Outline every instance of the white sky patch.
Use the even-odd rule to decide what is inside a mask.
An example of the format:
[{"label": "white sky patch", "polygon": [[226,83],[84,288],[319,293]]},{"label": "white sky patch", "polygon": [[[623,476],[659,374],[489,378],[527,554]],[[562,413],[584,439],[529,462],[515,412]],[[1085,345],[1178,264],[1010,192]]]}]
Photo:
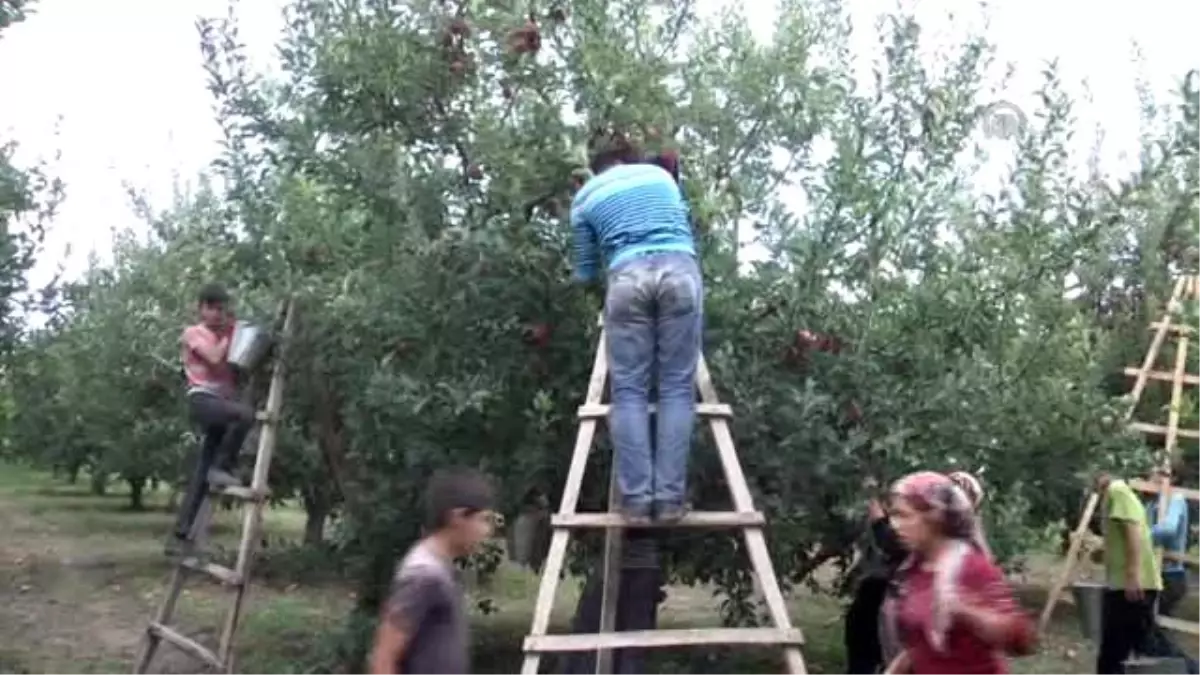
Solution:
[{"label": "white sky patch", "polygon": [[[67,183],[67,196],[33,278],[34,284],[48,280],[61,263],[71,277],[85,269],[91,250],[106,258],[113,230],[141,225],[129,207],[123,184],[129,183],[146,191],[156,206],[169,205],[176,183],[190,180],[216,156],[218,135],[194,29],[196,16],[224,16],[226,0],[42,0],[29,20],[0,35],[1,134],[20,141],[19,161],[32,162],[62,153],[53,170]],[[1096,137],[1088,131],[1100,127],[1104,133],[1102,166],[1106,173],[1124,173],[1137,158],[1140,110],[1134,84],[1141,75],[1163,101],[1187,69],[1199,67],[1190,32],[1200,21],[1200,4],[1168,0],[1142,0],[1136,3],[1087,3],[1082,0],[996,0],[988,6],[987,37],[999,46],[999,60],[1016,65],[1016,74],[1002,94],[1003,99],[1030,110],[1045,62],[1058,57],[1066,84],[1079,99],[1081,172]],[[915,0],[905,6],[914,7],[932,49],[957,44],[967,32],[985,26],[981,10],[961,0]],[[248,0],[236,8],[243,38],[255,63],[266,67],[273,59],[284,0]],[[898,7],[894,0],[848,0],[856,29],[854,49],[866,64],[880,48],[874,28],[877,17]],[[756,4],[755,32],[768,36],[773,22],[766,2]],[[725,0],[701,0],[703,14],[715,13]],[[1134,60],[1134,41],[1141,45],[1142,62]],[[1001,176],[1005,165],[999,161],[988,169]]]}]

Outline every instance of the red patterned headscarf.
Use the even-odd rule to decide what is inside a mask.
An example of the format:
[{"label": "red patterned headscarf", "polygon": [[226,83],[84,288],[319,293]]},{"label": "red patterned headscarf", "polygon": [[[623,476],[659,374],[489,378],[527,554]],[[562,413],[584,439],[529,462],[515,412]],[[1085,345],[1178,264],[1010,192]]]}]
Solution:
[{"label": "red patterned headscarf", "polygon": [[954,482],[962,489],[969,499],[974,509],[978,510],[982,503],[985,495],[983,487],[980,481],[973,475],[965,471],[956,471],[948,474],[948,478]]},{"label": "red patterned headscarf", "polygon": [[[934,606],[928,639],[935,649],[942,649],[950,620],[949,608],[958,596],[958,576],[963,562],[972,547],[990,556],[990,552],[977,523],[973,501],[958,484],[948,476],[936,472],[922,471],[905,476],[892,486],[891,493],[894,498],[906,499],[916,510],[927,513],[940,523],[943,534],[952,540],[952,544],[938,563],[934,578]],[[915,557],[911,555],[900,568],[901,575],[915,563]],[[885,609],[889,623],[894,624],[894,606]]]}]

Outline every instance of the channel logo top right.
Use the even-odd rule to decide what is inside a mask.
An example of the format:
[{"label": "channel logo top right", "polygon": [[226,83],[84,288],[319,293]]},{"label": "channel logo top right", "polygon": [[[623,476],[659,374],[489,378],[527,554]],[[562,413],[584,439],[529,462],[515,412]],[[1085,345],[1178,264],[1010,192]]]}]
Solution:
[{"label": "channel logo top right", "polygon": [[1026,129],[1027,121],[1025,114],[1015,105],[1007,101],[998,101],[984,105],[980,111],[979,120],[980,127],[986,138],[1008,141],[1016,141]]}]

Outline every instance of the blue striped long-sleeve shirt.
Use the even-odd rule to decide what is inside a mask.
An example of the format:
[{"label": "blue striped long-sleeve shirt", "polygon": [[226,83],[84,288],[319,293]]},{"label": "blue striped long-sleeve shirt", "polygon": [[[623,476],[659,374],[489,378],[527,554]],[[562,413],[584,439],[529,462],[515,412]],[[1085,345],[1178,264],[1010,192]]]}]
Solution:
[{"label": "blue striped long-sleeve shirt", "polygon": [[601,252],[610,269],[632,256],[645,253],[676,251],[695,255],[695,246],[691,229],[687,204],[678,185],[667,171],[657,165],[647,164],[625,164],[612,167],[590,179],[575,195],[571,210],[571,220],[574,233],[574,271],[576,280],[586,282],[595,280],[599,276]]},{"label": "blue striped long-sleeve shirt", "polygon": [[[1152,538],[1155,544],[1162,546],[1166,550],[1181,554],[1186,553],[1189,521],[1186,500],[1182,494],[1171,494],[1168,500],[1166,514],[1155,524],[1158,503],[1157,498],[1146,501],[1146,508],[1149,521],[1154,524],[1152,528]],[[1179,561],[1163,560],[1163,571],[1177,573],[1184,570],[1184,564]]]}]

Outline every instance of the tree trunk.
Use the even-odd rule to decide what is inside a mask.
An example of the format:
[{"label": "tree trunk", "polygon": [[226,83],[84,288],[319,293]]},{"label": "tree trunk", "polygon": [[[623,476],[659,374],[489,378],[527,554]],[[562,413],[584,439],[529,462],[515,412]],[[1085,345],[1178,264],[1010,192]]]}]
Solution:
[{"label": "tree trunk", "polygon": [[331,511],[330,501],[324,494],[313,494],[309,491],[305,491],[303,501],[306,513],[303,544],[307,546],[317,546],[324,541],[325,526]]},{"label": "tree trunk", "polygon": [[97,470],[92,472],[90,488],[93,495],[104,496],[107,490],[108,475]]},{"label": "tree trunk", "polygon": [[67,469],[67,480],[68,484],[73,485],[77,484],[78,479],[82,466],[82,462],[72,462]]},{"label": "tree trunk", "polygon": [[126,480],[130,487],[130,509],[134,511],[142,511],[145,509],[144,502],[144,491],[147,481],[145,477],[137,477],[133,478],[127,478]]},{"label": "tree trunk", "polygon": [[344,459],[347,452],[339,401],[332,390],[329,377],[319,373],[313,380],[317,383],[316,392],[319,401],[311,424],[330,481],[319,484],[311,484],[302,491],[302,495],[307,517],[303,544],[314,546],[323,542],[326,522],[335,507],[344,497]]},{"label": "tree trunk", "polygon": [[344,473],[344,463],[347,445],[344,435],[344,427],[340,412],[340,402],[331,389],[328,376],[316,376],[318,404],[313,421],[314,433],[333,484],[334,492],[334,499],[340,499],[345,496]]}]

